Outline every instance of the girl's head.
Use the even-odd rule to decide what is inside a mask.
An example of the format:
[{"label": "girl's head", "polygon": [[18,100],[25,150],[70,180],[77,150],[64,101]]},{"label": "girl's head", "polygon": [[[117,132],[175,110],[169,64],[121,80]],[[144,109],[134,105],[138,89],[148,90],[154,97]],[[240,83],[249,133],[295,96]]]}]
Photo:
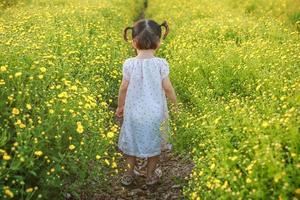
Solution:
[{"label": "girl's head", "polygon": [[132,37],[133,43],[135,48],[142,50],[151,49],[156,49],[159,47],[160,39],[162,35],[162,28],[160,27],[165,27],[165,32],[163,36],[164,40],[168,34],[169,30],[169,28],[167,23],[165,20],[162,24],[158,25],[155,21],[148,19],[143,19],[136,22],[135,22],[133,27],[128,27],[124,29],[124,37],[125,41],[128,41],[127,36],[127,32],[130,28],[132,31]]}]

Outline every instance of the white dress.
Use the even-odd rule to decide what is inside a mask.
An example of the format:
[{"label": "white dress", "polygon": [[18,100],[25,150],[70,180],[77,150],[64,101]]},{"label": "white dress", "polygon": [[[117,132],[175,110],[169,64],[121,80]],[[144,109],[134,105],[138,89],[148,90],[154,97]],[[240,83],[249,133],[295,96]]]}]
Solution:
[{"label": "white dress", "polygon": [[166,97],[162,85],[162,80],[169,75],[169,65],[166,59],[157,57],[141,59],[133,57],[125,60],[123,64],[123,79],[129,80],[129,83],[125,99],[123,125],[122,124],[118,141],[118,148],[125,154],[142,158],[150,157],[160,155],[162,149],[171,149],[171,145],[168,141],[169,121],[168,122],[169,117]]}]

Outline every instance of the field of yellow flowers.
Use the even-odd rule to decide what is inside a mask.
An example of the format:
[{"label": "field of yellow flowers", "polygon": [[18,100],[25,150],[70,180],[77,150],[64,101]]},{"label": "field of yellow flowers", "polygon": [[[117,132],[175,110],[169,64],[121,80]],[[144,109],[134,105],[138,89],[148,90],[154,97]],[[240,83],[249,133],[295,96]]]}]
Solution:
[{"label": "field of yellow flowers", "polygon": [[165,42],[158,54],[164,57],[170,62],[171,70],[171,79],[183,105],[182,111],[176,123],[178,130],[173,137],[174,149],[182,153],[191,154],[196,165],[190,177],[189,185],[184,188],[184,193],[187,198],[195,200],[208,199],[300,199],[300,142],[299,138],[300,118],[300,36],[300,2],[293,0],[263,0],[247,1],[223,0],[219,1],[201,0],[191,0],[183,4],[179,1],[152,0],[148,2],[146,18],[153,18],[159,21],[166,19],[170,25],[170,36]]},{"label": "field of yellow flowers", "polygon": [[[128,46],[123,42],[122,32],[125,25],[132,23],[140,6],[140,1],[124,0],[81,1],[77,0],[66,1],[62,0],[41,0],[32,2],[22,1],[15,5],[8,7],[3,3],[0,15],[0,158],[0,198],[27,199],[64,199],[62,191],[67,191],[74,196],[87,180],[94,178],[98,183],[105,182],[109,177],[103,176],[104,172],[111,170],[117,172],[115,157],[111,152],[116,152],[112,143],[119,129],[113,120],[114,112],[111,108],[116,101],[118,88],[120,80],[122,64],[129,51]],[[89,170],[93,166],[97,166],[96,170]]]},{"label": "field of yellow flowers", "polygon": [[[300,143],[299,136],[300,112],[299,107],[300,103],[300,3],[296,0],[223,0],[217,1],[203,0],[175,1],[149,0],[145,18],[152,18],[159,22],[166,19],[170,27],[170,35],[162,44],[157,55],[166,58],[170,64],[170,75],[181,104],[180,113],[175,122],[177,131],[171,136],[174,148],[178,153],[189,154],[196,165],[183,192],[186,199],[300,199]],[[115,150],[115,143],[120,128],[114,120],[114,109],[117,103],[118,88],[121,78],[121,67],[125,58],[132,56],[133,50],[123,40],[121,31],[135,20],[144,4],[143,0],[69,0],[10,1],[4,0],[0,2],[0,199],[64,199],[68,193],[79,200],[79,190],[90,187],[91,182],[103,186],[108,179],[107,172],[118,173],[116,159],[119,155]]]}]

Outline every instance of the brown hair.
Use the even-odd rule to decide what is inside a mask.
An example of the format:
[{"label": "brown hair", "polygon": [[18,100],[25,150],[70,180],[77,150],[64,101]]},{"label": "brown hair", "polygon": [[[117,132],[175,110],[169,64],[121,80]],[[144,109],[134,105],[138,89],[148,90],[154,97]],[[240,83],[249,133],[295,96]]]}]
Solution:
[{"label": "brown hair", "polygon": [[165,27],[165,32],[162,38],[163,39],[165,39],[169,32],[169,28],[167,23],[165,20],[161,25],[157,24],[154,20],[146,19],[142,19],[136,22],[135,22],[133,27],[126,27],[124,30],[124,40],[128,42],[127,36],[127,32],[130,28],[132,31],[132,38],[136,43],[137,48],[142,50],[143,49],[156,49],[159,41],[162,35],[162,28],[160,27]]}]

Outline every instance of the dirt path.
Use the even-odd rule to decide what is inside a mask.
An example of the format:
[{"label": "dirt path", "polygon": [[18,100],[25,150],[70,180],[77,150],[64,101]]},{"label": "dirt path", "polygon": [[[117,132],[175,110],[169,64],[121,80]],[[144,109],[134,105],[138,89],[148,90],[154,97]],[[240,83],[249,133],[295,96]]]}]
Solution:
[{"label": "dirt path", "polygon": [[[147,186],[145,183],[145,178],[141,177],[137,177],[136,182],[131,186],[126,187],[121,185],[119,181],[123,171],[119,175],[114,177],[110,180],[107,187],[111,190],[101,194],[94,194],[92,199],[97,200],[160,200],[183,199],[182,194],[182,188],[187,182],[190,173],[193,167],[193,163],[186,157],[177,155],[171,152],[163,151],[160,157],[160,166],[163,172],[163,176],[160,183],[154,186]],[[120,169],[124,169],[124,159],[121,157],[118,164]]]}]

